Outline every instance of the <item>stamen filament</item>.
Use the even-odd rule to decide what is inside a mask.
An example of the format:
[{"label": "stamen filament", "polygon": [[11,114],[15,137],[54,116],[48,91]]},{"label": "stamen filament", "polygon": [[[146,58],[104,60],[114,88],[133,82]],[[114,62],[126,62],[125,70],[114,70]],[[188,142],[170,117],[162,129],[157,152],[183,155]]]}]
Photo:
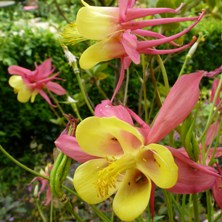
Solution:
[{"label": "stamen filament", "polygon": [[103,197],[107,196],[109,193],[110,189],[114,188],[115,190],[117,182],[121,182],[121,177],[120,179],[121,174],[126,173],[124,172],[128,169],[131,169],[135,167],[136,161],[135,157],[131,154],[127,154],[125,155],[119,159],[115,160],[106,167],[99,172],[98,174],[98,178],[97,182],[96,187],[98,191],[98,196]]}]

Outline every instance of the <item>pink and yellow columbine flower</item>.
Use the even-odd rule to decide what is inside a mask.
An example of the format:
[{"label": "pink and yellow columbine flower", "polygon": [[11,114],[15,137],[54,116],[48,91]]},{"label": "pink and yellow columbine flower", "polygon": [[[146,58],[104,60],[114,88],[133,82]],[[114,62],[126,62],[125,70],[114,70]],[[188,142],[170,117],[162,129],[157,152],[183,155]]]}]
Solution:
[{"label": "pink and yellow columbine flower", "polygon": [[[204,12],[196,17],[186,18],[163,18],[144,20],[137,20],[150,16],[163,13],[176,13],[182,8],[182,3],[177,9],[165,8],[133,8],[136,0],[119,0],[118,3],[119,7],[102,7],[90,6],[82,0],[84,7],[80,8],[77,14],[75,23],[72,23],[65,28],[62,34],[64,42],[72,44],[88,39],[96,42],[86,49],[82,54],[79,61],[81,69],[90,69],[99,62],[108,61],[114,58],[121,58],[121,68],[119,81],[114,93],[114,97],[120,87],[124,77],[124,72],[129,66],[132,61],[136,64],[140,64],[140,54],[167,54],[177,52],[185,49],[190,46],[195,42],[195,38],[188,44],[180,47],[163,50],[156,49],[157,46],[168,43],[178,47],[174,40],[184,35],[189,31],[200,21],[203,16]],[[156,26],[164,24],[179,22],[183,22],[184,21],[194,21],[194,23],[184,30],[178,33],[168,37],[158,33],[143,28]]]},{"label": "pink and yellow columbine flower", "polygon": [[96,204],[102,202],[116,192],[113,202],[113,210],[119,218],[125,221],[131,221],[140,215],[147,206],[150,198],[152,182],[161,188],[169,188],[175,185],[177,180],[177,167],[170,151],[165,147],[161,145],[153,143],[147,144],[143,136],[138,129],[127,123],[115,117],[89,117],[82,121],[78,126],[76,132],[76,139],[79,145],[84,152],[97,157],[84,163],[77,168],[75,172],[73,181],[75,189],[83,200],[90,204]]},{"label": "pink and yellow columbine flower", "polygon": [[[205,72],[202,71],[180,77],[170,91],[163,104],[151,128],[143,122],[136,114],[120,105],[115,107],[108,101],[104,101],[96,107],[95,113],[96,117],[90,117],[84,120],[77,126],[76,133],[76,137],[65,135],[61,135],[55,142],[58,148],[65,152],[68,150],[71,157],[84,163],[78,167],[74,175],[74,185],[76,190],[82,199],[91,204],[96,204],[106,199],[116,192],[113,202],[113,207],[114,211],[120,219],[127,221],[132,220],[141,214],[146,207],[152,194],[153,189],[152,184],[168,189],[175,186],[179,177],[172,153],[169,147],[158,144],[168,133],[179,125],[190,113],[198,100],[199,94],[199,84]],[[176,148],[174,153],[178,163],[187,170],[186,163],[187,161],[189,169],[202,169],[199,165],[188,158],[179,158]],[[208,172],[203,166],[202,174],[205,178],[215,172]],[[138,128],[134,126],[131,116],[142,126]],[[215,180],[215,174],[209,178],[211,187]],[[74,152],[78,150],[76,159]],[[87,160],[83,160],[84,153]],[[199,173],[195,178],[200,178]],[[208,184],[202,188],[208,188]]]},{"label": "pink and yellow columbine flower", "polygon": [[34,102],[36,95],[40,94],[51,106],[52,104],[48,96],[45,92],[44,89],[45,89],[54,93],[58,95],[64,95],[67,91],[61,86],[57,83],[51,81],[60,78],[56,77],[60,74],[59,73],[53,74],[53,73],[55,69],[51,65],[51,59],[46,59],[42,64],[38,65],[36,65],[36,69],[33,71],[30,70],[22,67],[13,65],[8,68],[8,72],[12,75],[9,80],[9,85],[14,88],[15,93],[18,93],[17,98],[19,102],[25,103],[29,101]]},{"label": "pink and yellow columbine flower", "polygon": [[[91,6],[82,1],[84,7],[80,8],[77,14],[75,23],[71,23],[68,27],[66,27],[62,35],[67,42],[74,44],[79,41],[88,39],[97,41],[96,43],[85,50],[80,59],[80,64],[81,68],[86,69],[92,68],[93,66],[102,61],[106,61],[117,58],[129,57],[134,63],[138,64],[140,61],[139,53],[155,54],[166,54],[176,52],[188,47],[188,46],[175,49],[163,50],[158,50],[153,47],[167,43],[179,46],[172,41],[180,37],[185,34],[190,30],[201,20],[203,13],[200,16],[188,18],[166,18],[135,21],[135,19],[162,13],[177,13],[183,5],[176,9],[166,8],[133,8],[135,1],[129,0],[118,0],[119,7],[101,7]],[[184,21],[196,21],[191,26],[179,33],[169,37],[160,34],[152,31],[143,29],[143,28],[148,27],[177,22],[182,22]],[[147,37],[154,38],[153,40],[138,40],[137,36],[143,39]]]}]

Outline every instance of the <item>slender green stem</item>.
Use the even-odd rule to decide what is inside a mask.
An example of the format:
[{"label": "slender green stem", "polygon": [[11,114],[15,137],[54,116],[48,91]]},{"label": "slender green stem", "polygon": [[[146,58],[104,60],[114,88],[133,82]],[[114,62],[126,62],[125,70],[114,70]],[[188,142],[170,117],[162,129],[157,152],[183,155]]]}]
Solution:
[{"label": "slender green stem", "polygon": [[52,99],[60,111],[62,115],[62,117],[65,113],[59,103],[57,99],[53,94],[54,93],[51,93],[48,89],[47,91],[50,96],[51,99],[52,97]]},{"label": "slender green stem", "polygon": [[47,220],[43,212],[39,203],[39,202],[38,198],[35,198],[36,202],[36,205],[39,212],[41,218],[43,222],[47,222]]},{"label": "slender green stem", "polygon": [[75,196],[79,197],[77,193],[75,191],[64,185],[61,186],[67,191]]},{"label": "slender green stem", "polygon": [[125,105],[126,107],[127,102],[128,92],[129,78],[129,69],[127,69],[126,74],[126,80],[124,94],[123,105]]},{"label": "slender green stem", "polygon": [[182,199],[181,214],[180,216],[181,222],[184,222],[185,221],[185,217],[186,211],[185,213],[186,199],[186,195],[184,194],[182,195]]},{"label": "slender green stem", "polygon": [[169,219],[169,222],[174,222],[173,213],[172,202],[171,198],[170,193],[169,193],[165,190],[163,190],[164,197],[166,202],[168,215]]},{"label": "slender green stem", "polygon": [[198,203],[199,205],[198,200],[198,194],[192,194],[193,206],[194,220],[194,222],[199,222],[200,221],[199,214],[199,210]]},{"label": "slender green stem", "polygon": [[61,44],[62,47],[64,51],[65,55],[67,58],[69,63],[72,68],[72,69],[76,76],[81,92],[84,98],[86,104],[92,114],[94,115],[94,112],[91,104],[90,103],[89,99],[87,95],[84,87],[83,84],[82,80],[80,76],[80,70],[79,70],[76,58],[68,49],[64,44]]},{"label": "slender green stem", "polygon": [[94,205],[90,205],[93,210],[103,221],[107,222],[111,222],[111,220],[104,215],[106,214],[104,214]]},{"label": "slender green stem", "polygon": [[146,74],[146,68],[145,61],[145,57],[146,56],[142,55],[142,60],[143,76],[143,83],[142,81],[143,86],[143,90],[144,104],[145,121],[146,122],[148,122],[148,110],[147,97],[146,82],[147,79]]},{"label": "slender green stem", "polygon": [[53,195],[51,195],[51,199],[50,208],[50,222],[53,222]]},{"label": "slender green stem", "polygon": [[162,104],[159,92],[157,87],[157,83],[153,70],[151,66],[150,67],[150,76],[153,84],[155,95],[155,99],[158,106],[159,107],[163,106],[162,105]]},{"label": "slender green stem", "polygon": [[185,60],[181,69],[180,74],[179,72],[178,79],[184,72],[184,70],[188,62],[192,57],[196,51],[198,46],[201,41],[204,41],[204,36],[200,34],[198,38],[194,44],[192,45],[185,58]]},{"label": "slender green stem", "polygon": [[100,86],[100,82],[99,80],[95,81],[96,85],[96,86],[101,95],[106,99],[108,99],[108,97],[104,91]]},{"label": "slender green stem", "polygon": [[[82,79],[81,79],[79,71],[77,72],[75,71],[75,72],[79,86],[82,94],[84,98],[86,104],[92,114],[94,115],[94,111],[90,103],[87,95],[82,82]],[[73,72],[75,69],[73,66]]]},{"label": "slender green stem", "polygon": [[33,170],[21,163],[13,157],[0,145],[0,151],[4,154],[13,162],[20,167],[36,176],[41,177],[48,180],[50,179],[48,177],[37,172]]},{"label": "slender green stem", "polygon": [[213,216],[212,207],[211,200],[209,191],[206,191],[206,195],[207,205],[207,216],[208,222],[212,222],[212,214]]},{"label": "slender green stem", "polygon": [[67,205],[66,203],[66,208],[71,214],[73,218],[74,219],[78,222],[84,222],[84,220],[82,220],[82,218],[77,214],[75,210],[73,210],[73,207],[70,201],[68,199]]},{"label": "slender green stem", "polygon": [[185,60],[182,67],[178,76],[178,79],[184,72],[184,70],[187,64],[190,59],[190,58],[186,56],[185,59]]},{"label": "slender green stem", "polygon": [[82,120],[82,118],[77,107],[76,103],[71,103],[71,106],[77,117],[81,122]]},{"label": "slender green stem", "polygon": [[167,73],[164,65],[164,64],[161,57],[159,56],[161,55],[157,55],[157,60],[159,64],[161,69],[164,82],[165,87],[167,91],[168,93],[170,89]]}]

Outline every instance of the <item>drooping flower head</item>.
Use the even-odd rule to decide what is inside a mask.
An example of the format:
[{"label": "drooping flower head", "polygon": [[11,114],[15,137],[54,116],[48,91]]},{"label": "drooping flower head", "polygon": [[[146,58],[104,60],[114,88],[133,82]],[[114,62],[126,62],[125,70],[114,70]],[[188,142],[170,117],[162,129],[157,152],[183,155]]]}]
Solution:
[{"label": "drooping flower head", "polygon": [[52,67],[51,63],[51,59],[46,59],[42,64],[38,65],[36,65],[36,69],[33,71],[30,70],[22,67],[13,65],[8,68],[8,72],[12,75],[9,80],[9,85],[14,88],[15,93],[18,93],[17,98],[19,102],[25,103],[29,101],[34,102],[36,95],[40,94],[51,106],[52,104],[48,96],[44,90],[47,90],[52,92],[58,95],[64,95],[67,91],[61,86],[57,83],[53,82],[53,80],[58,79],[60,78],[56,77],[60,74],[59,73],[53,74],[55,68]]},{"label": "drooping flower head", "polygon": [[[152,16],[163,13],[176,13],[182,8],[182,3],[177,9],[165,8],[133,8],[135,1],[131,0],[119,0],[118,3],[119,7],[103,7],[91,6],[83,1],[84,7],[80,8],[77,14],[75,23],[72,23],[65,28],[62,34],[64,41],[69,44],[74,44],[80,41],[87,40],[94,40],[95,44],[92,45],[83,52],[79,60],[81,69],[90,69],[99,62],[106,61],[116,58],[120,58],[122,67],[121,68],[120,78],[115,91],[114,94],[118,91],[122,82],[124,75],[124,70],[127,69],[132,61],[136,64],[140,64],[140,54],[167,54],[180,51],[188,47],[194,43],[195,39],[194,39],[188,44],[180,47],[173,41],[182,36],[192,29],[201,19],[203,16],[204,12],[196,17],[186,18],[163,18],[144,20],[138,20],[148,16]],[[185,21],[194,21],[194,23],[184,30],[178,33],[168,37],[158,33],[143,28],[165,24],[178,22],[182,22]],[[164,50],[159,50],[154,48],[166,42],[178,47]]]}]

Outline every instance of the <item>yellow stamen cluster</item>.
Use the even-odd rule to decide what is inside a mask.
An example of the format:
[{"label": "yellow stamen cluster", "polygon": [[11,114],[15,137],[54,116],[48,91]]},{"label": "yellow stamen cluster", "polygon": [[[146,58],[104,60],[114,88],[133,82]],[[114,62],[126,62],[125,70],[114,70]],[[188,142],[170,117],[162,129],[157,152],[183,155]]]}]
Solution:
[{"label": "yellow stamen cluster", "polygon": [[62,42],[63,42],[67,44],[74,45],[82,41],[88,40],[82,36],[78,31],[76,24],[73,22],[69,24],[65,26],[65,27],[62,33],[61,32]]},{"label": "yellow stamen cluster", "polygon": [[96,186],[98,191],[98,196],[103,197],[107,196],[109,193],[109,189],[112,188],[116,188],[116,182],[117,184],[118,180],[121,180],[121,174],[124,174],[127,169],[131,169],[135,167],[136,163],[135,157],[133,155],[129,154],[127,154],[120,158],[121,159],[113,160],[108,166],[101,170],[98,174],[98,178]]}]

